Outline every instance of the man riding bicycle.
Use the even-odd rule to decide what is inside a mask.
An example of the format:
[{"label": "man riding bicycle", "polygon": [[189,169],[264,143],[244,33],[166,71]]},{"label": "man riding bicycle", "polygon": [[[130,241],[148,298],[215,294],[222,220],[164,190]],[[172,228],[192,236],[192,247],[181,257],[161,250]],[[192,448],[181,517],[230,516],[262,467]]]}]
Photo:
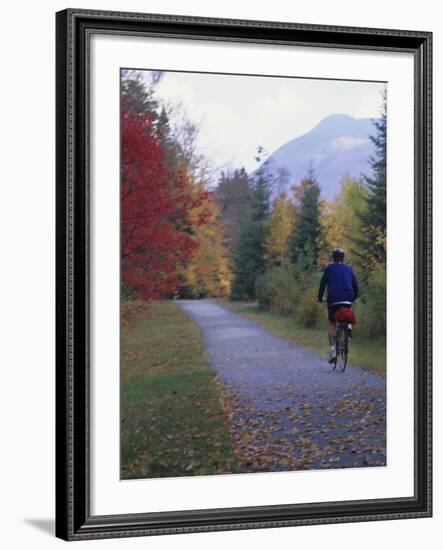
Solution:
[{"label": "man riding bicycle", "polygon": [[336,356],[336,326],[335,313],[341,307],[350,307],[358,296],[359,288],[357,279],[351,267],[343,263],[345,254],[343,248],[336,248],[332,253],[332,258],[333,262],[326,267],[320,282],[317,300],[319,303],[323,302],[323,294],[327,286],[327,300],[329,325],[328,330],[328,337],[330,350],[329,355],[329,363],[335,362]]}]

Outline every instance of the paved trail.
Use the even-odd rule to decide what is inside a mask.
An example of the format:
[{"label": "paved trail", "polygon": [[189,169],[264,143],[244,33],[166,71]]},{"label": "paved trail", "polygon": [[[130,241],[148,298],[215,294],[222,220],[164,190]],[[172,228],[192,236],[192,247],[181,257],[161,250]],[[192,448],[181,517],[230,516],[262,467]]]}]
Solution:
[{"label": "paved trail", "polygon": [[385,437],[386,401],[385,378],[349,365],[344,373],[333,371],[328,364],[325,357],[274,336],[257,324],[241,317],[222,305],[207,300],[193,301],[181,300],[177,303],[201,329],[208,358],[224,389],[225,402],[232,412],[229,416],[237,454],[249,471],[275,471],[293,469],[307,469],[376,466],[386,465]]}]

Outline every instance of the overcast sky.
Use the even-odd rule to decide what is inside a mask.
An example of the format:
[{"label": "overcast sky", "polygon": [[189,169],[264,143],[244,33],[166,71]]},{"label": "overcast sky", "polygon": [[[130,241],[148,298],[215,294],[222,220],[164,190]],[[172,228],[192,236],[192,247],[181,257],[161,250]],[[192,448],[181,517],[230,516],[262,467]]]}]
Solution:
[{"label": "overcast sky", "polygon": [[385,85],[381,83],[254,76],[165,72],[157,90],[157,97],[172,103],[181,102],[190,120],[200,126],[198,142],[199,149],[212,159],[219,168],[228,165],[235,167],[244,166],[249,172],[256,168],[255,155],[257,147],[261,144],[269,154],[288,141],[311,130],[324,117],[333,114],[348,114],[357,118],[375,117],[379,116],[382,91]]}]

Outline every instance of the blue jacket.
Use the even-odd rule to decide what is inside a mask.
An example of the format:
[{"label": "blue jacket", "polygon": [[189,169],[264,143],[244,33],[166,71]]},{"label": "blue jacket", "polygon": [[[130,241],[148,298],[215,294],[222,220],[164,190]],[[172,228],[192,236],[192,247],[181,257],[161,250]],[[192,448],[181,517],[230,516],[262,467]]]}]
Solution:
[{"label": "blue jacket", "polygon": [[327,287],[327,302],[329,306],[341,302],[354,302],[358,295],[359,289],[357,279],[350,266],[342,263],[335,262],[328,265],[325,270],[321,279],[318,295],[319,300],[321,301],[326,287]]}]

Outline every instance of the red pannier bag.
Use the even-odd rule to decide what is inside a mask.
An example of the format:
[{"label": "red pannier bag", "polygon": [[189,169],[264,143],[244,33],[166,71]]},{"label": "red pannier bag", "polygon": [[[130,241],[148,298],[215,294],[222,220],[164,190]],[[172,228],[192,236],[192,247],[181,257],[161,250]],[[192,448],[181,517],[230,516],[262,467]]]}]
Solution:
[{"label": "red pannier bag", "polygon": [[336,311],[335,316],[336,321],[344,321],[351,324],[355,324],[357,323],[354,311],[349,307],[341,307]]}]

